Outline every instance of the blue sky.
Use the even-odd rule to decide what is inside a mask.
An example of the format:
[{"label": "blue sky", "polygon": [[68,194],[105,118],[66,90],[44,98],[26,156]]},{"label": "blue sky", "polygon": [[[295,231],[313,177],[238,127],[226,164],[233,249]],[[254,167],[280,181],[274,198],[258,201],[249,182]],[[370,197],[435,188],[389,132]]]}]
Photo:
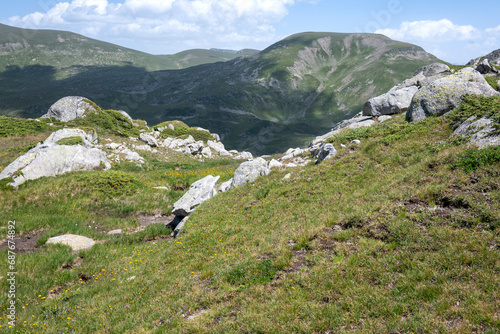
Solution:
[{"label": "blue sky", "polygon": [[331,0],[65,0],[24,0],[9,2],[1,7],[0,23],[26,28],[53,29],[72,31],[90,37],[154,54],[170,54],[193,48],[262,49],[291,34],[307,31],[352,32],[382,33],[394,39],[417,44],[443,60],[458,64],[500,48],[500,1],[482,0],[471,1],[391,0],[376,1],[360,0],[343,1]]}]

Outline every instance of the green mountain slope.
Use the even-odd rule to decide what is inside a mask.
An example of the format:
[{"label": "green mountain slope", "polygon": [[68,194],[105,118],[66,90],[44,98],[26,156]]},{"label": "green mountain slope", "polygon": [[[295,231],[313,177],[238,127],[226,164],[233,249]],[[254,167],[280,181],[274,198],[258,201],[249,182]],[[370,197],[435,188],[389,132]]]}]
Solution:
[{"label": "green mountain slope", "polygon": [[[258,153],[282,151],[287,147],[301,145],[314,136],[327,132],[333,124],[357,113],[368,98],[385,92],[395,84],[410,76],[419,67],[438,60],[417,46],[391,40],[381,35],[365,34],[307,33],[290,36],[255,55],[249,49],[237,55],[219,51],[191,50],[172,56],[153,56],[64,32],[26,31],[0,25],[2,29],[15,29],[1,43],[7,64],[11,62],[0,75],[0,110],[2,114],[35,117],[42,115],[59,98],[69,95],[79,95],[87,97],[106,108],[123,109],[134,117],[144,119],[152,125],[167,120],[180,119],[192,126],[200,126],[222,135],[226,147]],[[35,40],[45,41],[46,48],[37,48]],[[229,59],[239,55],[252,55]],[[192,65],[198,66],[174,70]]]}]

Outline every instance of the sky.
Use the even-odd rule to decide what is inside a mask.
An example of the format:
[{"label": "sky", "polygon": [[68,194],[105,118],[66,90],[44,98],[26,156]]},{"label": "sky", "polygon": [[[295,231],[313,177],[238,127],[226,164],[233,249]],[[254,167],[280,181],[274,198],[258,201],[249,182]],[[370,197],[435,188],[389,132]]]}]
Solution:
[{"label": "sky", "polygon": [[457,0],[349,0],[177,0],[24,0],[18,1],[0,0],[5,3],[0,6],[0,23],[22,28],[63,30],[77,33],[93,38],[153,54],[172,54],[189,49],[198,48],[207,49],[214,48],[238,50],[248,48],[261,50],[292,34],[309,31],[380,33],[397,40],[416,44],[443,60],[455,64],[461,64],[500,48],[500,1],[484,0],[467,1]]}]

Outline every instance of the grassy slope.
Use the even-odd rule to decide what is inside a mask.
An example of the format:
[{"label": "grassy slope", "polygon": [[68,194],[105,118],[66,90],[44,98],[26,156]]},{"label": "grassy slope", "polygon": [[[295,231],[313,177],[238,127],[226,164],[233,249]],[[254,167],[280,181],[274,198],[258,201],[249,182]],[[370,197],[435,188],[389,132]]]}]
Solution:
[{"label": "grassy slope", "polygon": [[[487,150],[496,158],[465,173],[467,147],[450,138],[452,118],[431,118],[416,124],[406,124],[402,116],[369,129],[350,130],[331,140],[338,146],[355,138],[362,138],[362,146],[340,149],[337,157],[322,164],[273,173],[251,184],[219,195],[197,208],[180,237],[175,240],[160,238],[169,234],[161,225],[154,225],[135,236],[106,237],[104,230],[121,227],[132,229],[136,226],[139,212],[168,214],[172,204],[183,191],[153,191],[151,185],[168,185],[173,189],[179,180],[191,182],[208,174],[221,174],[227,180],[235,166],[213,162],[206,164],[185,160],[174,163],[156,160],[150,155],[146,171],[127,165],[106,173],[80,173],[30,182],[16,191],[0,191],[4,227],[10,218],[17,221],[17,234],[44,229],[43,240],[56,233],[69,232],[88,235],[104,242],[83,253],[80,267],[61,269],[64,263],[71,264],[77,257],[63,247],[42,247],[33,254],[17,254],[18,286],[18,329],[27,332],[133,332],[156,333],[172,332],[195,333],[316,333],[333,332],[498,333],[500,329],[499,311],[500,257],[500,219],[499,156],[497,148]],[[115,189],[108,183],[88,182],[99,178],[129,180],[129,186]],[[6,280],[1,280],[0,291],[3,301],[7,290]],[[0,272],[6,272],[6,261],[1,261]],[[282,177],[290,172],[290,181]]]}]

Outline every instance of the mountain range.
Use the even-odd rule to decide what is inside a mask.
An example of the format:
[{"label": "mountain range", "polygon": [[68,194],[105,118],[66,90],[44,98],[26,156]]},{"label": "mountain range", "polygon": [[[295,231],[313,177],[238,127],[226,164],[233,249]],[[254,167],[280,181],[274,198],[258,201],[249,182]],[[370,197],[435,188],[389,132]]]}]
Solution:
[{"label": "mountain range", "polygon": [[392,40],[382,35],[311,32],[292,35],[259,52],[255,50],[244,50],[234,53],[227,50],[190,50],[169,56],[148,54],[92,39],[72,33],[59,31],[22,29],[0,25],[0,114],[25,117],[37,117],[45,113],[52,103],[65,96],[72,95],[84,96],[107,108],[125,110],[135,118],[144,119],[151,125],[170,120],[179,119],[191,126],[200,126],[220,134],[227,147],[259,154],[281,151],[286,147],[302,145],[316,135],[327,132],[334,124],[358,113],[367,99],[385,92],[397,83],[412,75],[415,70],[438,59],[417,46]]}]

